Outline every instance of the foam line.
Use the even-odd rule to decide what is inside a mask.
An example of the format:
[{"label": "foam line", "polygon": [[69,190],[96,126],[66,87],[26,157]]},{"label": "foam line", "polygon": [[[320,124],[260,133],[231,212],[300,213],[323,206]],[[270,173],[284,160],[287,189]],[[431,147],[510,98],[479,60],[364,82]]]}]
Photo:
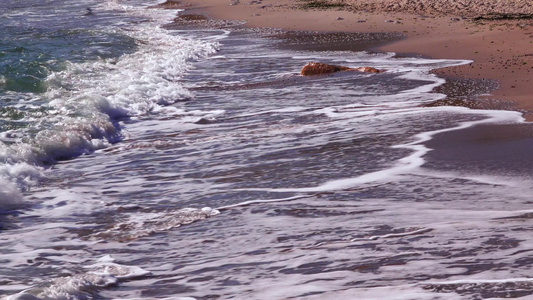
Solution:
[{"label": "foam line", "polygon": [[239,203],[220,207],[215,209],[219,211],[220,211],[242,206],[246,206],[254,204],[265,203],[282,202],[295,200],[304,198],[308,198],[310,196],[304,195],[298,195],[300,196],[296,196],[285,198],[280,199],[262,200],[252,200]]},{"label": "foam line", "polygon": [[429,172],[423,171],[422,170],[416,173],[422,175],[426,177],[438,178],[449,179],[461,179],[479,183],[489,185],[504,186],[515,187],[519,187],[524,186],[524,182],[519,181],[515,178],[511,181],[501,177],[486,175],[464,175],[447,172],[440,172],[433,170]]},{"label": "foam line", "polygon": [[[467,111],[469,114],[484,115],[489,117],[486,119],[462,123],[457,126],[438,130],[425,132],[415,135],[416,141],[391,147],[393,148],[406,149],[413,150],[412,154],[397,161],[396,165],[390,168],[362,175],[357,177],[340,179],[329,181],[321,185],[315,187],[299,188],[284,188],[272,189],[266,188],[244,189],[242,190],[256,191],[279,192],[299,192],[304,193],[321,192],[347,189],[378,182],[388,181],[398,176],[412,173],[421,167],[425,162],[423,156],[431,150],[422,144],[432,139],[437,134],[469,128],[477,125],[491,123],[516,123],[525,121],[520,112],[506,111],[471,110],[467,108],[457,107],[450,107],[446,109],[452,111],[463,112]],[[442,108],[435,108],[434,111],[442,111]]]},{"label": "foam line", "polygon": [[13,295],[6,297],[5,300],[29,300],[52,299],[87,299],[88,295],[86,291],[113,286],[122,281],[130,280],[142,277],[152,273],[136,266],[130,266],[122,265],[111,262],[114,259],[106,256],[95,264],[85,267],[90,270],[85,273],[69,276],[56,278],[55,280],[51,281],[49,285],[43,288],[37,287],[25,290]]},{"label": "foam line", "polygon": [[389,238],[403,237],[408,236],[426,233],[433,231],[433,229],[429,228],[424,228],[416,230],[407,232],[399,233],[394,233],[377,236],[371,236],[365,239],[359,239],[361,238],[351,240],[352,242],[362,240],[375,240]]},{"label": "foam line", "polygon": [[471,284],[502,283],[523,282],[533,282],[533,278],[525,278],[521,277],[523,278],[518,278],[496,279],[468,279],[458,280],[443,282],[429,282],[419,283],[425,285],[431,284],[434,285],[444,285],[465,284]]}]

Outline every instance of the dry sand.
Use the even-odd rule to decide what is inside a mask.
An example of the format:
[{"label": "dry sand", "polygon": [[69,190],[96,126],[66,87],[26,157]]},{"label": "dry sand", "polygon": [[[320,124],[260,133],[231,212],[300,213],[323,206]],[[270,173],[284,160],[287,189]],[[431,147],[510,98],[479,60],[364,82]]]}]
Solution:
[{"label": "dry sand", "polygon": [[[499,88],[485,98],[491,99],[515,101],[517,109],[524,112],[528,120],[533,120],[533,0],[441,0],[437,1],[425,0],[242,0],[186,0],[182,2],[175,0],[169,0],[168,3],[180,3],[176,6],[187,9],[186,13],[201,13],[212,19],[227,20],[244,20],[247,27],[263,27],[295,30],[357,32],[400,32],[408,38],[386,45],[378,50],[422,55],[437,58],[467,59],[474,61],[469,65],[437,70],[435,72],[443,76],[492,79],[499,81]],[[310,8],[310,6],[319,6],[322,8]]]}]

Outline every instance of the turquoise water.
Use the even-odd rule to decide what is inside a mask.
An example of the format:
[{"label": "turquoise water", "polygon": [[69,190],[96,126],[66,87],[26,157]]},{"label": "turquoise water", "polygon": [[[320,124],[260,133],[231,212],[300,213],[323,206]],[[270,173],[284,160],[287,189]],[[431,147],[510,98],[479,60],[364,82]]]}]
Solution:
[{"label": "turquoise water", "polygon": [[[103,11],[87,15],[87,8],[97,6],[100,2],[92,1],[23,1],[3,1],[0,5],[0,80],[0,129],[3,134],[3,142],[7,144],[25,143],[30,145],[38,133],[51,128],[58,122],[56,113],[49,104],[56,99],[49,91],[64,89],[76,89],[62,82],[54,81],[51,76],[67,71],[71,65],[100,60],[108,60],[136,51],[137,45],[135,39],[118,31],[118,24],[122,18],[131,21],[136,19],[119,12]],[[54,153],[41,153],[41,160],[55,160]],[[80,115],[79,111],[73,110],[67,116]],[[6,162],[10,160],[9,154],[4,154]]]},{"label": "turquoise water", "polygon": [[0,46],[0,66],[3,82],[1,87],[3,104],[7,102],[5,98],[9,92],[30,93],[40,94],[45,92],[48,87],[46,80],[51,73],[64,70],[67,62],[80,62],[117,57],[123,54],[135,51],[136,45],[133,39],[117,32],[112,32],[113,24],[121,18],[120,13],[102,12],[87,15],[87,8],[95,5],[99,2],[91,1],[36,1],[32,3],[28,1],[3,1],[0,5],[1,16],[0,31],[2,38]]},{"label": "turquoise water", "polygon": [[[137,115],[143,115],[157,103],[178,101],[187,94],[172,78],[182,76],[189,59],[213,51],[213,45],[182,43],[178,37],[170,37],[154,24],[148,26],[136,25],[145,22],[157,14],[170,20],[174,14],[156,12],[145,2],[137,6],[132,2],[125,3],[101,1],[51,1],[33,3],[3,2],[0,30],[2,37],[0,44],[0,141],[0,157],[3,163],[0,179],[10,192],[4,192],[4,203],[17,202],[17,191],[25,191],[41,176],[40,172],[57,161],[89,153],[121,140],[119,120]],[[158,59],[166,60],[163,43],[173,43],[182,48],[174,50],[176,56],[169,60],[174,66],[157,66]],[[153,52],[145,63],[142,53]],[[149,48],[150,42],[160,43],[153,48]],[[135,88],[141,85],[151,89]],[[12,171],[23,168],[22,173]]]}]

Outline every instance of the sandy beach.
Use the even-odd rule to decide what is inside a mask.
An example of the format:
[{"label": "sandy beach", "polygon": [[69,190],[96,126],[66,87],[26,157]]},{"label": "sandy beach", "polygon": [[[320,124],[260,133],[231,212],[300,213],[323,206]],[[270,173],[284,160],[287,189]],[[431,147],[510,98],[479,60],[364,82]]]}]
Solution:
[{"label": "sandy beach", "polygon": [[533,8],[527,0],[510,0],[496,2],[479,0],[466,3],[450,0],[432,4],[428,1],[398,1],[384,0],[371,2],[356,0],[333,1],[261,0],[252,1],[224,0],[188,0],[187,2],[167,1],[166,6],[170,8],[187,8],[181,15],[194,14],[202,14],[210,19],[246,21],[245,26],[257,28],[277,28],[291,30],[351,32],[391,32],[400,33],[407,38],[385,45],[375,50],[390,51],[401,54],[420,55],[434,58],[463,59],[472,60],[472,64],[439,70],[434,72],[444,77],[453,77],[494,80],[498,82],[498,88],[485,97],[481,108],[502,108],[502,102],[506,102],[505,107],[511,107],[522,112],[528,120],[533,120],[533,86],[531,81],[533,72]]}]

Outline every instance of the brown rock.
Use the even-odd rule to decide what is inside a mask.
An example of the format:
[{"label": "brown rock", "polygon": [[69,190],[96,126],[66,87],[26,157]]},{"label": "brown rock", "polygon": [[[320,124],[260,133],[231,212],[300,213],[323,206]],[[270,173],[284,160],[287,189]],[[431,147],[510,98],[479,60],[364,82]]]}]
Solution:
[{"label": "brown rock", "polygon": [[154,8],[173,9],[178,9],[183,8],[183,3],[182,5],[181,1],[173,0],[168,0],[163,3],[162,3],[152,6]]},{"label": "brown rock", "polygon": [[341,66],[312,62],[305,65],[301,70],[300,74],[304,76],[308,76],[325,74],[329,74],[341,71],[356,71],[370,73],[379,73],[383,71],[370,67],[366,67],[352,68]]},{"label": "brown rock", "polygon": [[350,70],[350,68],[341,66],[331,65],[321,63],[317,63],[313,62],[305,65],[301,70],[301,75],[306,76],[316,75],[323,74],[328,74],[341,71]]},{"label": "brown rock", "polygon": [[380,73],[384,71],[380,70],[379,70],[375,68],[371,67],[358,67],[360,68],[353,69],[351,70],[356,70],[361,72],[370,73]]}]

